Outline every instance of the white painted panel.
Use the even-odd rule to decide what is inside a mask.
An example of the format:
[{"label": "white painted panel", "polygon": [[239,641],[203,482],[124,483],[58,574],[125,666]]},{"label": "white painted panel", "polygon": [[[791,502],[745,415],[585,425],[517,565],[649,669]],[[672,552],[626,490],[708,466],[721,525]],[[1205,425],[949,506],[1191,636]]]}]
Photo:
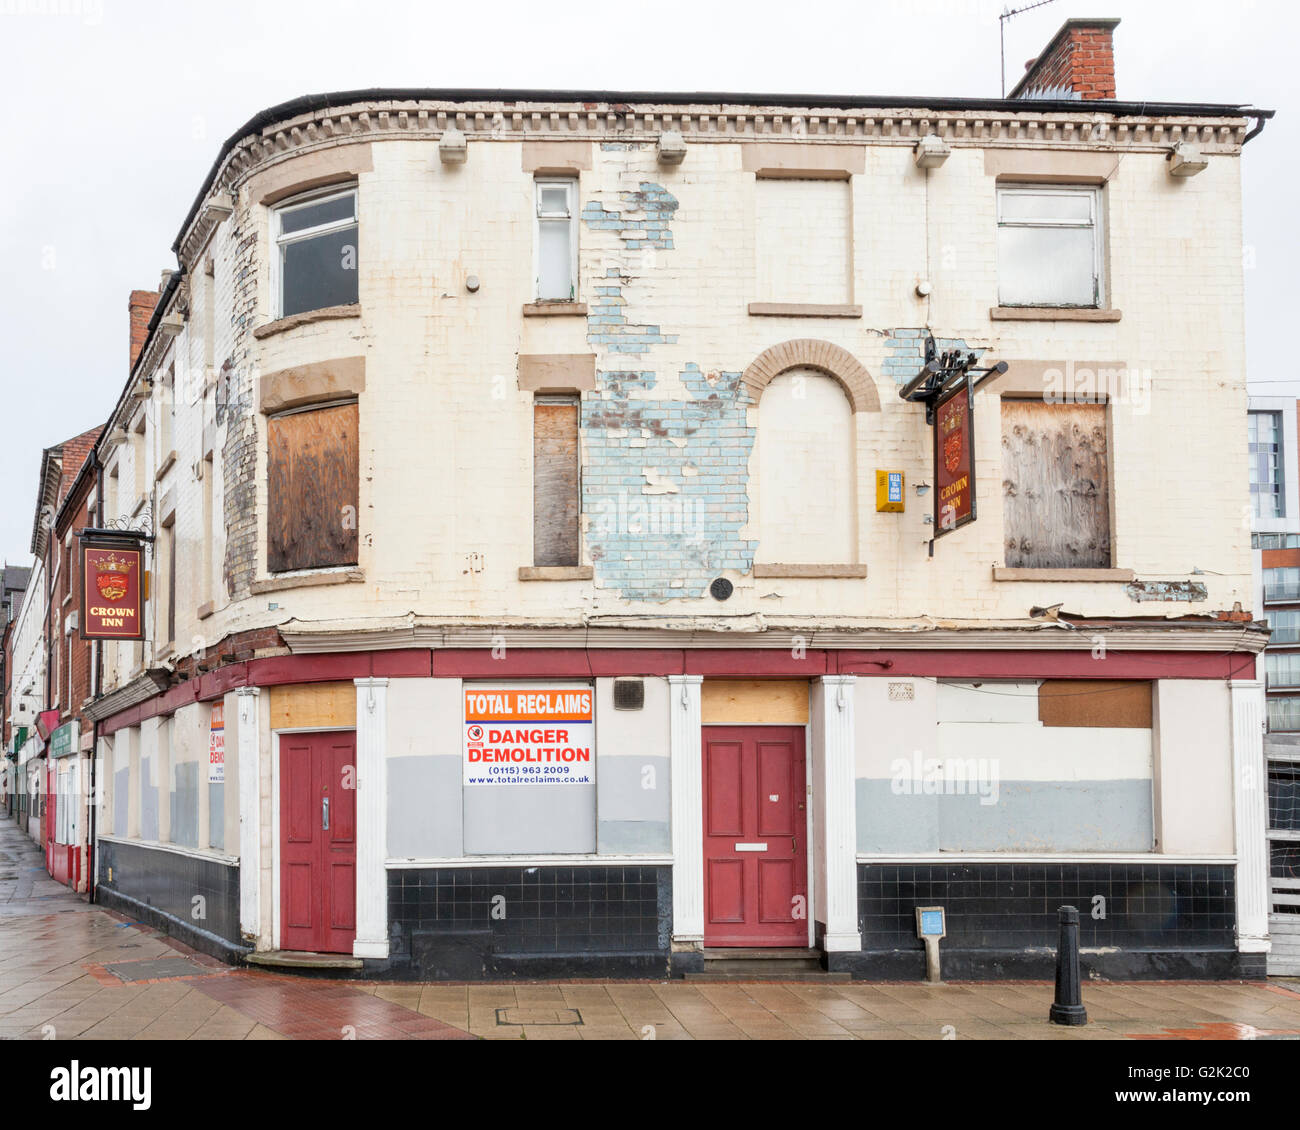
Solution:
[{"label": "white painted panel", "polygon": [[1000,781],[1067,781],[1151,779],[1152,773],[1152,739],[1150,729],[1043,727],[1036,723],[947,723],[938,725],[938,758],[987,759],[995,764]]},{"label": "white painted panel", "polygon": [[[890,764],[898,758],[909,759],[918,751],[923,760],[937,756],[936,700],[937,686],[933,679],[898,677],[858,677],[855,689],[855,742],[856,776],[860,778],[889,778],[894,774]],[[890,700],[890,684],[898,685],[900,694],[912,693],[912,699]]]},{"label": "white painted panel", "polygon": [[596,685],[597,758],[602,759],[607,757],[668,758],[670,745],[670,709],[668,680],[661,677],[644,677],[644,707],[636,711],[614,709],[614,678],[597,678]]},{"label": "white painted panel", "polygon": [[851,302],[851,189],[848,180],[758,179],[756,186],[756,236],[758,292],[753,300],[835,304]]},{"label": "white painted panel", "polygon": [[980,683],[939,682],[937,694],[938,721],[943,722],[990,723],[1038,723],[1038,682],[1004,682],[984,681]]},{"label": "white painted panel", "polygon": [[759,473],[758,508],[760,531],[757,559],[769,563],[850,563],[855,561],[854,418],[846,395],[836,380],[809,369],[796,369],[774,378],[764,390],[760,400],[756,451]]},{"label": "white painted panel", "polygon": [[1161,852],[1189,854],[1230,854],[1235,851],[1233,775],[1231,765],[1232,726],[1228,684],[1209,680],[1158,680],[1155,691],[1157,833]]}]

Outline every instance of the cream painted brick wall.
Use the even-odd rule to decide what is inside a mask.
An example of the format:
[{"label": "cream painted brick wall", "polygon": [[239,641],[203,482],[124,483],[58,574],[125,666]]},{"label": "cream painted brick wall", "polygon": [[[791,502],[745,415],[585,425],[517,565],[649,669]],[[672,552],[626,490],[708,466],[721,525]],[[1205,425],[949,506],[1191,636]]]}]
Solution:
[{"label": "cream painted brick wall", "polygon": [[[741,144],[698,141],[679,168],[660,168],[652,147],[592,148],[593,167],[580,176],[579,200],[637,219],[621,194],[658,184],[678,200],[670,248],[627,248],[621,232],[580,225],[580,299],[591,304],[607,278],[620,288],[626,319],[670,337],[637,355],[590,344],[585,318],[521,318],[533,291],[532,175],[522,171],[519,141],[473,141],[465,167],[442,166],[432,141],[386,138],[371,142],[373,170],[359,174],[361,318],[315,323],[255,343],[239,317],[242,272],[253,263],[260,321],[269,311],[265,209],[242,197],[254,245],[235,246],[236,216],[219,226],[208,249],[215,263],[215,363],[242,355],[257,372],[346,356],[365,356],[367,385],[361,397],[360,561],[366,583],[289,590],[254,598],[216,586],[216,615],[201,621],[202,483],[194,477],[205,428],[217,438],[216,555],[224,554],[221,451],[229,421],[211,390],[177,406],[176,463],[155,492],[175,491],[179,558],[178,649],[285,620],[348,620],[406,614],[563,619],[630,611],[986,620],[1024,617],[1030,604],[1063,602],[1068,610],[1091,616],[1177,615],[1250,605],[1239,167],[1237,158],[1218,154],[1195,179],[1173,181],[1159,153],[1128,153],[1105,190],[1109,289],[1120,323],[990,321],[997,298],[994,184],[977,149],[958,147],[942,169],[917,171],[905,146],[867,146],[866,171],[850,180],[855,300],[865,309],[862,320],[750,317],[746,304],[766,299],[758,287],[756,180],[742,169]],[[848,349],[870,372],[882,409],[856,415],[857,559],[869,567],[866,581],[760,580],[733,570],[736,593],[724,607],[705,596],[653,604],[625,600],[616,586],[520,583],[517,568],[532,564],[531,395],[516,388],[519,353],[592,353],[598,370],[654,370],[654,389],[629,388],[628,402],[690,399],[681,372],[740,372],[772,345],[809,336]],[[1151,374],[1150,402],[1111,406],[1115,564],[1150,580],[1184,580],[1199,566],[1210,597],[1205,603],[1134,603],[1119,584],[995,584],[991,568],[1003,563],[999,403],[992,391],[975,398],[979,521],[926,548],[931,531],[912,485],[932,478],[930,441],[920,406],[904,404],[883,369],[892,329],[926,327],[1000,359],[1105,360]],[[158,369],[179,358],[201,366],[205,277],[190,296],[194,313]],[[906,513],[876,514],[873,483],[877,469],[903,470],[908,480]],[[265,420],[258,417],[259,576],[265,572]],[[132,481],[130,444],[116,449],[122,483]],[[115,669],[119,680],[129,672],[131,648],[121,647]],[[918,279],[935,284],[929,300],[915,296]],[[482,280],[477,294],[464,288],[469,273]]]}]

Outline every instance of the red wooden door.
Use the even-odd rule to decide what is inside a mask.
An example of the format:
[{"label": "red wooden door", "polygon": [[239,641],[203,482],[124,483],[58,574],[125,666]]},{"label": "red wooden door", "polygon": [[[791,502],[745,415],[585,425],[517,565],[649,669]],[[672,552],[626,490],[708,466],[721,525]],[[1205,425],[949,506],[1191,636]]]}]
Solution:
[{"label": "red wooden door", "polygon": [[355,732],[283,735],[280,745],[281,948],[285,950],[351,954],[355,935],[355,797]]},{"label": "red wooden door", "polygon": [[705,926],[705,946],[808,946],[805,749],[803,727],[765,726],[707,726],[703,728],[703,805]]}]

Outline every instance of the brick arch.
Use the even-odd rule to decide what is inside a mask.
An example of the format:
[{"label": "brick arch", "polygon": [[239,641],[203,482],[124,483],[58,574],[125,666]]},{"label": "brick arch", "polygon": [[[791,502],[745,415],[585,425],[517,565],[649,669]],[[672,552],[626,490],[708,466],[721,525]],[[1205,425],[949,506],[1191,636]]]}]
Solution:
[{"label": "brick arch", "polygon": [[850,352],[828,341],[816,339],[795,339],[765,349],[743,372],[743,382],[756,404],[767,385],[777,376],[793,368],[809,368],[817,370],[837,380],[844,389],[854,413],[865,411],[880,412],[880,403],[878,393],[868,371]]}]

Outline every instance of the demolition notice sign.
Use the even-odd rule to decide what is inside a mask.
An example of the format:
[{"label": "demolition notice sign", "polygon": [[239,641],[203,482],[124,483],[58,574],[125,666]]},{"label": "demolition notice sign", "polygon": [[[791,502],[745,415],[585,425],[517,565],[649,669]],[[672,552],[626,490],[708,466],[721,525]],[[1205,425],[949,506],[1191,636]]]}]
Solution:
[{"label": "demolition notice sign", "polygon": [[464,692],[464,737],[463,784],[468,787],[515,788],[560,787],[595,784],[594,693],[592,686],[564,685],[517,687],[466,686]]},{"label": "demolition notice sign", "polygon": [[84,540],[80,543],[81,585],[80,635],[82,639],[139,640],[144,638],[143,613],[143,553],[139,543],[112,542],[104,543]]},{"label": "demolition notice sign", "polygon": [[939,537],[975,520],[976,514],[973,448],[973,391],[967,378],[936,404],[934,412],[935,538]]},{"label": "demolition notice sign", "polygon": [[210,720],[208,778],[209,783],[224,783],[225,758],[224,703],[219,701],[213,705]]}]

